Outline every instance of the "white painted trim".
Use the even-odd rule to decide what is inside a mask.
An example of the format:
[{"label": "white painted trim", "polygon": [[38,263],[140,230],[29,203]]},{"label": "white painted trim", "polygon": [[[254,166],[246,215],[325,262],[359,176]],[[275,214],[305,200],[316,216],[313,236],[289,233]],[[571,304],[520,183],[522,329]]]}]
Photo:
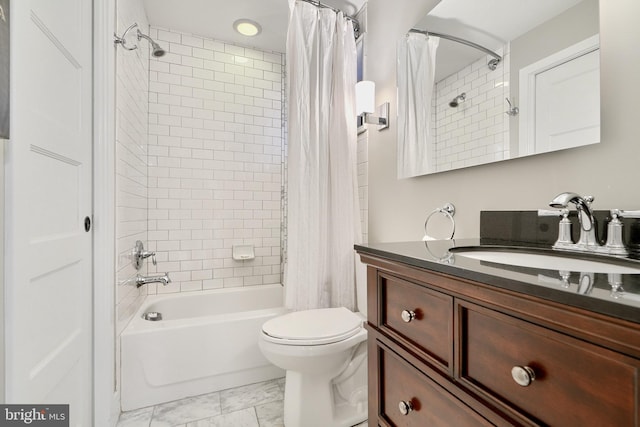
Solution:
[{"label": "white painted trim", "polygon": [[93,249],[94,299],[94,426],[115,427],[120,410],[118,393],[115,392],[115,254],[115,88],[116,68],[115,49],[113,43],[116,5],[114,0],[93,0],[94,10],[94,96],[93,100],[94,122],[94,139],[93,162],[94,177],[93,200],[94,245]]},{"label": "white painted trim", "polygon": [[535,97],[536,89],[536,75],[581,56],[599,49],[599,35],[597,34],[584,40],[520,69],[519,76],[520,115],[519,132],[519,149],[518,156],[537,154],[535,151],[535,134],[536,120],[535,113],[536,101]]}]

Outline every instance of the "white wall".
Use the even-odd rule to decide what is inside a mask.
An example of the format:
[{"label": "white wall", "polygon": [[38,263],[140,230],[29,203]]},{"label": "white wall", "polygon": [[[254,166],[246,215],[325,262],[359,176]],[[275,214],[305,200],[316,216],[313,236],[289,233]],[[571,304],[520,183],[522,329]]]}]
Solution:
[{"label": "white wall", "polygon": [[640,123],[637,103],[640,98],[640,53],[637,42],[640,38],[640,27],[636,22],[640,12],[640,3],[636,0],[604,0],[600,2],[601,46],[601,97],[602,143],[597,145],[404,180],[396,180],[396,130],[394,121],[396,105],[395,91],[395,42],[416,20],[437,4],[435,0],[391,2],[383,0],[369,0],[368,15],[367,78],[376,81],[377,101],[391,100],[391,125],[389,130],[371,133],[369,137],[369,240],[373,242],[411,240],[420,239],[425,216],[433,209],[449,201],[456,205],[456,237],[474,237],[479,235],[479,214],[481,210],[533,210],[546,207],[551,199],[562,190],[595,195],[595,209],[640,209],[640,197],[634,187],[640,180],[638,161],[640,157]]},{"label": "white wall", "polygon": [[[151,36],[167,50],[166,55],[150,60],[149,124],[149,248],[157,252],[157,268],[150,267],[150,271],[169,272],[172,282],[169,286],[155,285],[148,286],[150,293],[193,291],[215,288],[279,283],[281,279],[281,205],[283,145],[282,111],[283,89],[283,54],[266,52],[162,28],[151,28]],[[255,249],[255,259],[244,261],[232,260],[232,246],[251,244]]]}]

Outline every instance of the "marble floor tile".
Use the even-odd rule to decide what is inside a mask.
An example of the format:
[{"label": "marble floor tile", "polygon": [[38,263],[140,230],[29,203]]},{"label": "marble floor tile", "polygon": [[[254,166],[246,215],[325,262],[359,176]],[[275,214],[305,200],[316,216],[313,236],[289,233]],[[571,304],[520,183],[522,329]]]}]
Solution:
[{"label": "marble floor tile", "polygon": [[[284,427],[283,416],[284,378],[269,381],[184,399],[147,408],[122,413],[116,427]],[[367,421],[354,427],[367,427]]]},{"label": "marble floor tile", "polygon": [[283,414],[283,401],[276,401],[274,402],[268,403],[256,406],[255,408],[259,424],[259,427],[284,427]]},{"label": "marble floor tile", "polygon": [[221,391],[220,394],[222,413],[233,412],[242,409],[281,400],[284,398],[284,392],[278,380],[272,380],[263,382]]},{"label": "marble floor tile", "polygon": [[186,424],[185,427],[259,427],[255,409],[252,407],[238,411],[227,413],[206,419],[192,422]]},{"label": "marble floor tile", "polygon": [[151,420],[150,427],[174,427],[178,425],[212,417],[221,414],[220,397],[220,392],[216,392],[158,405],[154,409],[153,416]]},{"label": "marble floor tile", "polygon": [[116,427],[149,427],[153,412],[154,407],[149,407],[131,411],[125,412],[121,414]]}]

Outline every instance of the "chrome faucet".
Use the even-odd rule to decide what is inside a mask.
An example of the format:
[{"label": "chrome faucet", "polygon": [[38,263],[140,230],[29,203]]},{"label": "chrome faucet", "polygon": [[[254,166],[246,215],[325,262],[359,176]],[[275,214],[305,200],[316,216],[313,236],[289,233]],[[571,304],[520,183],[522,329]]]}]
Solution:
[{"label": "chrome faucet", "polygon": [[[555,208],[566,209],[568,204],[571,203],[575,205],[578,212],[578,217],[581,228],[580,238],[578,242],[574,244],[570,244],[571,249],[589,251],[594,251],[601,246],[597,238],[597,229],[596,222],[591,205],[594,199],[591,195],[582,197],[575,193],[566,192],[558,195],[548,204]],[[567,242],[557,243],[553,248],[564,249],[569,249]]]},{"label": "chrome faucet", "polygon": [[157,276],[150,276],[146,277],[138,274],[135,279],[136,287],[138,288],[144,285],[152,283],[161,283],[165,286],[172,282],[167,272],[163,275]]}]

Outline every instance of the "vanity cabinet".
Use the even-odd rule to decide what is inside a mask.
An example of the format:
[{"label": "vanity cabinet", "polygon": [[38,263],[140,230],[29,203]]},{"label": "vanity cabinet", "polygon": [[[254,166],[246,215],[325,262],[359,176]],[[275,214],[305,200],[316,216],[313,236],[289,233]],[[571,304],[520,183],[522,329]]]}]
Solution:
[{"label": "vanity cabinet", "polygon": [[513,291],[361,252],[362,259],[368,266],[369,425],[386,427],[514,425],[589,426],[640,426],[640,326],[635,323]]}]

